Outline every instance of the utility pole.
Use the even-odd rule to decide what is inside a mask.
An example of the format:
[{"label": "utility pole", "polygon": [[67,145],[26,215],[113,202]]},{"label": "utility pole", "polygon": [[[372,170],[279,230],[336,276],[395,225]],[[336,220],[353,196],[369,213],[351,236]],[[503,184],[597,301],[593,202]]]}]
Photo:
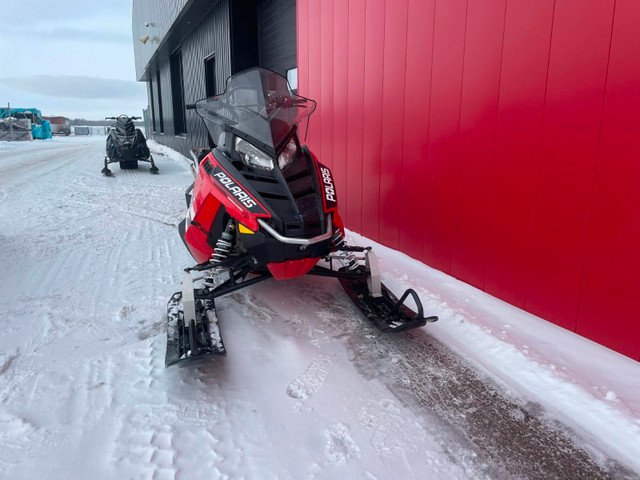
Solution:
[{"label": "utility pole", "polygon": [[8,118],[10,129],[10,136],[11,140],[9,141],[14,141],[14,137],[12,120],[10,103],[8,101],[8,112],[9,116]]}]

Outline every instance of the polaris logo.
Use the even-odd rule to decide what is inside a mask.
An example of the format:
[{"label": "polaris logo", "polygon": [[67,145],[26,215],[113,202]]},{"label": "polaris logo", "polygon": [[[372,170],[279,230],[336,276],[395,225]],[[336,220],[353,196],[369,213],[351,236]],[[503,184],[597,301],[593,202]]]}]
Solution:
[{"label": "polaris logo", "polygon": [[330,171],[328,168],[322,167],[321,172],[324,185],[325,197],[328,201],[336,202],[335,195],[335,191]]},{"label": "polaris logo", "polygon": [[257,202],[252,199],[241,187],[237,185],[235,181],[223,172],[221,171],[214,174],[214,177],[237,199],[248,209],[257,206]]}]

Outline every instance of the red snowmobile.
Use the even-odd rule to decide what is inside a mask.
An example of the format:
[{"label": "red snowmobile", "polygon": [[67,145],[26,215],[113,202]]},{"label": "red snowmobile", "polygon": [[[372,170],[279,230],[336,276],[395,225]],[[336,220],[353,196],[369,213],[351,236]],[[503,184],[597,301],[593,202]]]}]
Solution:
[{"label": "red snowmobile", "polygon": [[[309,274],[337,278],[355,304],[382,331],[397,332],[422,326],[438,317],[424,317],[420,299],[414,290],[408,289],[399,300],[381,283],[377,259],[370,247],[349,246],[345,243],[343,223],[339,215],[334,181],[330,171],[302,144],[308,118],[315,109],[315,101],[292,94],[286,79],[277,73],[261,68],[254,68],[229,77],[224,94],[202,100],[191,106],[202,117],[217,145],[199,164],[195,181],[186,191],[187,216],[179,225],[179,232],[187,248],[198,264],[186,269],[181,291],[174,294],[168,303],[166,366],[202,356],[226,353],[219,331],[215,307],[216,298],[268,279],[290,279]],[[414,312],[403,303],[411,295],[419,312]]]}]

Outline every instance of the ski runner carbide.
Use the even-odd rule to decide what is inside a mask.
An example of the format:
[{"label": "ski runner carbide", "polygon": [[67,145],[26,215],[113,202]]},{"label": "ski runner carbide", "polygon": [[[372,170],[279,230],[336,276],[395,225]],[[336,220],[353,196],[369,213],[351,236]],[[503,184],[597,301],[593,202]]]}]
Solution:
[{"label": "ski runner carbide", "polygon": [[[418,327],[437,320],[435,316],[425,317],[420,299],[414,290],[409,289],[398,299],[381,282],[377,258],[370,248],[347,245],[344,238],[344,226],[339,214],[335,184],[331,171],[316,158],[303,143],[308,119],[316,106],[314,101],[292,93],[286,79],[277,73],[261,68],[254,68],[229,77],[224,93],[187,106],[201,116],[218,145],[197,161],[195,182],[186,190],[187,216],[179,225],[179,234],[198,265],[186,269],[181,291],[174,294],[168,302],[168,315],[166,365],[226,353],[220,333],[215,307],[216,298],[268,279],[278,280],[296,278],[307,274],[337,278],[352,301],[373,324],[385,332],[399,332]],[[416,304],[417,314],[404,304],[409,295]]]},{"label": "ski runner carbide", "polygon": [[144,137],[140,129],[136,128],[133,121],[141,119],[141,117],[129,117],[125,115],[121,115],[117,117],[105,117],[106,120],[115,120],[115,122],[110,128],[106,142],[106,155],[104,161],[104,167],[101,172],[106,176],[113,176],[113,175],[107,164],[118,162],[121,169],[137,169],[139,161],[147,162],[151,163],[150,172],[156,175],[159,171],[155,164]]}]

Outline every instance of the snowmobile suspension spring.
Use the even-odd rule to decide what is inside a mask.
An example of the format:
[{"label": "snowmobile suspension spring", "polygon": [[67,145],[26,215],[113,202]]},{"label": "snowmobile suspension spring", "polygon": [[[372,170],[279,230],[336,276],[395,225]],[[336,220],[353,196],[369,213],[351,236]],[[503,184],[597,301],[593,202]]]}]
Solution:
[{"label": "snowmobile suspension spring", "polygon": [[214,265],[214,266],[219,263],[228,258],[230,251],[233,246],[233,234],[234,226],[233,221],[229,220],[227,224],[226,228],[217,241],[211,259],[210,263]]},{"label": "snowmobile suspension spring", "polygon": [[232,242],[233,236],[225,231],[217,241],[216,246],[212,255],[212,263],[216,264],[228,258],[229,253],[232,247]]},{"label": "snowmobile suspension spring", "polygon": [[341,231],[341,230],[337,229],[334,234],[332,238],[332,242],[335,247],[339,248],[345,245],[345,240]]}]

